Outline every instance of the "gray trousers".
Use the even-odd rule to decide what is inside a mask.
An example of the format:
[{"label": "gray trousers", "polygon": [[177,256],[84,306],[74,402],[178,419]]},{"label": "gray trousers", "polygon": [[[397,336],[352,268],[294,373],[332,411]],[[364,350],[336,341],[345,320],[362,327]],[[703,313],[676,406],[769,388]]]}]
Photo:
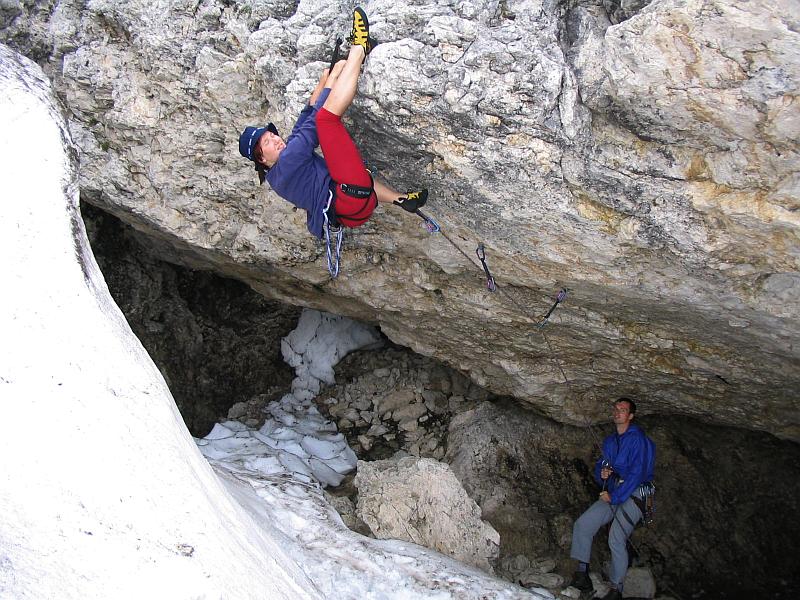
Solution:
[{"label": "gray trousers", "polygon": [[[641,512],[632,498],[628,498],[622,505],[613,506],[601,500],[596,501],[574,523],[570,556],[574,559],[586,563],[590,563],[591,547],[593,539],[599,528],[613,520],[609,534],[608,542],[612,557],[612,567],[610,575],[610,580],[612,584],[619,586],[623,581],[628,568],[628,554],[626,546],[627,539],[632,533],[636,523],[642,518]],[[623,509],[633,523],[629,523],[623,513]]]}]

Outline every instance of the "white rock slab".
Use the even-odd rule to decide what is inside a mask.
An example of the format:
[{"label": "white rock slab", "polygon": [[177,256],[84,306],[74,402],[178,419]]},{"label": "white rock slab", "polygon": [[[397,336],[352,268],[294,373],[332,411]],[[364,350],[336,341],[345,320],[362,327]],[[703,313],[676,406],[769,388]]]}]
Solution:
[{"label": "white rock slab", "polygon": [[16,423],[0,436],[0,455],[3,459],[0,495],[0,595],[4,598],[256,598],[269,588],[271,598],[317,598],[299,566],[282,551],[268,522],[257,522],[235,502],[197,449],[183,423],[164,380],[115,306],[91,253],[78,208],[78,189],[69,134],[40,67],[0,45],[0,177],[3,217],[0,221],[0,252],[3,258],[3,290],[0,294],[0,387],[4,423]]}]

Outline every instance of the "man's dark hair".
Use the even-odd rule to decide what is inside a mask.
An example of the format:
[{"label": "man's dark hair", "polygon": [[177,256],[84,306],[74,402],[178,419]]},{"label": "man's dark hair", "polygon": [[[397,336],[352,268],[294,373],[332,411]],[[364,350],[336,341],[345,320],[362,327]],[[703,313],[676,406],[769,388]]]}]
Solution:
[{"label": "man's dark hair", "polygon": [[621,402],[625,402],[629,404],[629,413],[633,415],[636,413],[636,406],[635,402],[631,399],[627,397],[620,397],[613,403],[616,404]]}]

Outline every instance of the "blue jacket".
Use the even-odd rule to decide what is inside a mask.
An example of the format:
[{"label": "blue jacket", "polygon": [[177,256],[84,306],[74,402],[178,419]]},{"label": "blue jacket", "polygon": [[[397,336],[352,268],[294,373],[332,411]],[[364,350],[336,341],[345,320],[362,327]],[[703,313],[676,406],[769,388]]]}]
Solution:
[{"label": "blue jacket", "polygon": [[315,118],[318,111],[323,105],[331,89],[325,88],[314,105],[307,105],[301,112],[292,132],[286,140],[286,146],[280,154],[278,160],[267,173],[266,180],[274,191],[281,197],[307,212],[307,225],[309,232],[322,239],[324,222],[323,211],[328,199],[331,182],[331,178],[325,160],[314,152],[319,143]]},{"label": "blue jacket", "polygon": [[612,505],[622,504],[628,499],[640,484],[654,479],[655,445],[636,424],[631,423],[626,431],[621,435],[615,433],[605,438],[603,442],[602,455],[595,465],[594,474],[596,481],[601,485],[600,471],[605,461],[615,472],[607,479],[606,490],[610,493]]}]

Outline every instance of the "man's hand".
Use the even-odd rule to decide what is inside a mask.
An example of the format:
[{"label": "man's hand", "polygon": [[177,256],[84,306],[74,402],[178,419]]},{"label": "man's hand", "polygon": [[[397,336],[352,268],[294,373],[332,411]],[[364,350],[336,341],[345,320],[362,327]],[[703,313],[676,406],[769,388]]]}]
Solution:
[{"label": "man's hand", "polygon": [[601,480],[606,480],[613,473],[613,469],[612,469],[608,467],[603,467],[600,474]]},{"label": "man's hand", "polygon": [[611,500],[610,495],[607,491],[600,492],[599,499],[605,502],[610,504]]}]

